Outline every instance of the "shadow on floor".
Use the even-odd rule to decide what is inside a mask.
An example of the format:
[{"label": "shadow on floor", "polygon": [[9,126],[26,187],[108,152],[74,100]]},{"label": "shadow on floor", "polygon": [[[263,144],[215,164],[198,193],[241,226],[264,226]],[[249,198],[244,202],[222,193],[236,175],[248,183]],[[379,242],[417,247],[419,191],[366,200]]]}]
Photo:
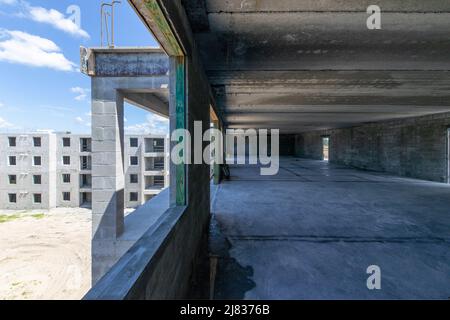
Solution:
[{"label": "shadow on floor", "polygon": [[191,291],[189,294],[189,299],[199,299],[204,300],[208,299],[229,300],[241,300],[245,298],[245,293],[254,288],[256,284],[252,281],[253,271],[251,267],[244,267],[239,264],[236,259],[232,258],[229,253],[231,247],[230,243],[223,234],[218,223],[213,213],[210,224],[208,241],[202,241],[202,248],[195,274],[193,278]]},{"label": "shadow on floor", "polygon": [[[213,219],[211,223],[210,252],[218,256],[215,292],[215,299],[447,299],[450,295],[450,283],[447,278],[450,273],[450,214],[450,186],[445,184],[364,171],[319,161],[291,158],[280,158],[280,172],[274,176],[261,176],[259,166],[230,166],[231,179],[222,183],[218,189],[212,202]],[[382,290],[370,290],[367,286],[367,268],[374,265],[381,269]]]}]

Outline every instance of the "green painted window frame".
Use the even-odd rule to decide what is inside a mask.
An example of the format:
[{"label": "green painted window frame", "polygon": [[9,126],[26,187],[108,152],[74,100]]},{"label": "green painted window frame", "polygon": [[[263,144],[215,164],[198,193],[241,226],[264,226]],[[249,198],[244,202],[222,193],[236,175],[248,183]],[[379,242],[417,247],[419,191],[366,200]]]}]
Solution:
[{"label": "green painted window frame", "polygon": [[[184,56],[178,56],[173,58],[175,59],[176,81],[175,96],[176,102],[176,129],[186,129],[186,65]],[[183,206],[187,204],[186,199],[187,190],[186,187],[186,165],[184,162],[180,164],[175,166],[176,174],[176,206]],[[185,141],[186,137],[181,137],[179,142]]]},{"label": "green painted window frame", "polygon": [[[146,0],[143,4],[149,12],[148,16],[142,17],[153,34],[169,57],[175,61],[175,88],[171,88],[174,92],[176,112],[175,116],[176,120],[175,129],[186,129],[186,124],[187,106],[186,102],[187,74],[186,53],[166,17],[160,0]],[[187,205],[187,167],[184,162],[174,167],[175,172],[171,173],[175,175],[176,179],[176,206],[183,206]],[[183,141],[187,137],[180,137],[180,142]]]}]

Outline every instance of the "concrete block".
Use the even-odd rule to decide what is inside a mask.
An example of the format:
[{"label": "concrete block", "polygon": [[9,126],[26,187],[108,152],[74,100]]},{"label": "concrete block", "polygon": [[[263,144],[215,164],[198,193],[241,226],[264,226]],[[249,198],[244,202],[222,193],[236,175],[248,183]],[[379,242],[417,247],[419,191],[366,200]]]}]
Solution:
[{"label": "concrete block", "polygon": [[330,135],[330,162],[347,165],[362,169],[378,171],[403,176],[440,182],[447,182],[447,129],[450,125],[450,113],[411,118],[375,123],[354,127],[304,133],[296,136],[295,140],[297,156],[315,159],[322,159],[322,136]]}]

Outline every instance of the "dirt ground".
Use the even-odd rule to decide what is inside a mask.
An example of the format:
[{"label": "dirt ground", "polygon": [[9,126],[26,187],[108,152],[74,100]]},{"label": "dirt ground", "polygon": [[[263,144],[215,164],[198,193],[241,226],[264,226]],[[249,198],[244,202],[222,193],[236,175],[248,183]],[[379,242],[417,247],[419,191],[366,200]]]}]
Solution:
[{"label": "dirt ground", "polygon": [[0,300],[21,299],[81,299],[89,289],[91,280],[90,273],[91,264],[90,259],[91,217],[90,210],[78,208],[58,208],[47,211],[43,210],[27,211],[0,211]]}]

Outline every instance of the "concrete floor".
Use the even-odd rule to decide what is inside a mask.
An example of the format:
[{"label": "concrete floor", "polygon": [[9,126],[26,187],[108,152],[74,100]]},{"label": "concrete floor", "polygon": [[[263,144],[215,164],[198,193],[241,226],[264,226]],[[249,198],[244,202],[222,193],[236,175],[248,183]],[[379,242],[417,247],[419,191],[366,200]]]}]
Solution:
[{"label": "concrete floor", "polygon": [[[283,158],[278,176],[260,176],[258,167],[251,166],[231,166],[231,180],[221,184],[217,190],[212,205],[213,214],[210,251],[220,257],[216,276],[215,299],[222,299],[448,299],[450,295],[450,189],[449,185],[372,173],[312,160]],[[369,290],[366,285],[368,275],[365,270],[371,265],[378,265],[381,269],[381,290]]]}]

